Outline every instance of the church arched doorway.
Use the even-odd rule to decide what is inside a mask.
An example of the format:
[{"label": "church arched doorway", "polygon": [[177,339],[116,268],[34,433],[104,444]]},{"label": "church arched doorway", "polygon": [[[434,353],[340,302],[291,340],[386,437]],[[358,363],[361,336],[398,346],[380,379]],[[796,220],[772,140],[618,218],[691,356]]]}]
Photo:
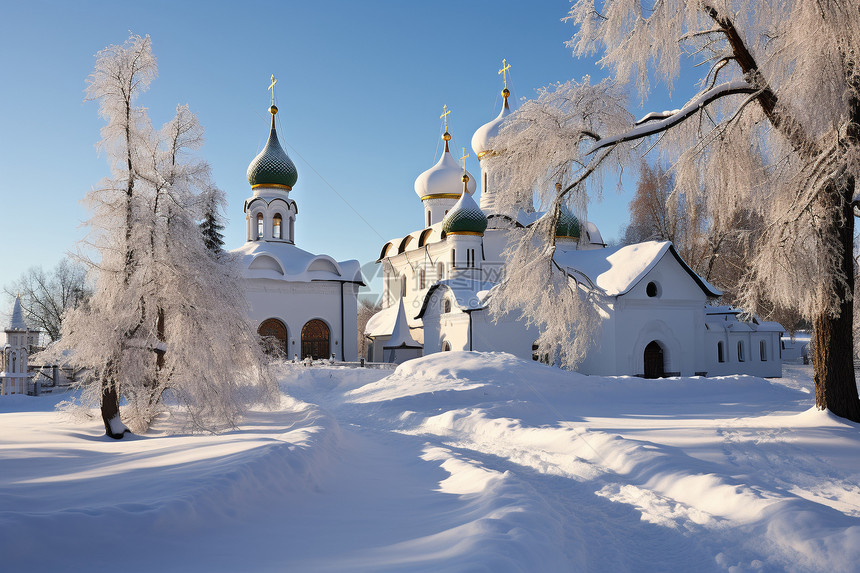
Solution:
[{"label": "church arched doorway", "polygon": [[665,376],[664,353],[662,348],[657,341],[652,341],[645,347],[644,354],[644,378],[660,378]]},{"label": "church arched doorway", "polygon": [[258,329],[258,334],[263,338],[265,351],[269,354],[276,354],[283,353],[285,356],[288,351],[287,345],[288,339],[286,325],[278,319],[270,318],[262,322]]},{"label": "church arched doorway", "polygon": [[316,359],[328,358],[330,355],[330,331],[328,325],[320,319],[314,319],[309,321],[303,326],[301,335],[302,353],[302,359],[309,357]]}]

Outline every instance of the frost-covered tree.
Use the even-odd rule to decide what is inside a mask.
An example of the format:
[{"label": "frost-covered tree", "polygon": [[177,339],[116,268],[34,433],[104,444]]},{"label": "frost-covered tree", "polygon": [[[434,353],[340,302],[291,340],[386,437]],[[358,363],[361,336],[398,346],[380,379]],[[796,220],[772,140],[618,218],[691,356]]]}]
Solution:
[{"label": "frost-covered tree", "polygon": [[357,319],[358,333],[357,331],[359,356],[363,357],[367,356],[368,340],[364,333],[368,321],[378,312],[383,309],[381,300],[361,298],[359,301],[357,313]]},{"label": "frost-covered tree", "polygon": [[[741,285],[742,303],[753,312],[763,300],[794,310],[814,323],[816,405],[860,422],[860,409],[852,362],[853,237],[855,184],[860,165],[860,5],[854,0],[576,0],[566,19],[577,28],[569,44],[577,57],[601,54],[600,63],[612,70],[612,79],[593,88],[587,80],[547,88],[513,115],[494,147],[508,152],[493,159],[509,174],[506,196],[515,197],[525,189],[547,190],[559,178],[565,183],[553,201],[581,204],[586,196],[600,194],[601,168],[611,164],[628,165],[630,153],[645,154],[653,147],[674,164],[675,193],[684,193],[690,201],[704,206],[710,218],[725,228],[740,208],[761,215],[764,225]],[[618,93],[632,84],[644,99],[661,84],[671,91],[684,62],[699,61],[699,92],[679,110],[650,113],[634,124],[623,111],[606,118],[594,110],[625,105]]]},{"label": "frost-covered tree", "polygon": [[47,336],[50,343],[60,338],[63,315],[66,309],[78,306],[90,295],[90,290],[86,282],[86,267],[65,257],[51,270],[47,271],[40,267],[30,268],[17,280],[3,289],[11,298],[20,295],[25,319],[30,326],[42,330]]},{"label": "frost-covered tree", "polygon": [[214,430],[235,424],[251,399],[272,398],[273,387],[256,334],[249,322],[236,268],[229,257],[218,257],[207,248],[197,224],[203,213],[201,195],[212,191],[208,165],[188,155],[202,143],[202,127],[187,106],[178,106],[176,116],[160,130],[152,129],[145,109],[135,105],[137,99],[157,73],[149,37],[131,36],[122,46],[110,46],[97,54],[95,68],[88,80],[87,99],[97,101],[106,123],[99,146],[106,151],[113,175],[86,196],[92,211],[89,245],[98,251],[99,259],[90,262],[95,276],[95,290],[86,304],[68,313],[63,326],[63,336],[55,351],[71,350],[73,364],[93,373],[81,396],[84,405],[100,404],[107,435],[120,439],[127,430],[120,417],[120,398],[126,399],[122,417],[136,431],[145,430],[156,415],[170,405],[179,405],[194,429]]}]

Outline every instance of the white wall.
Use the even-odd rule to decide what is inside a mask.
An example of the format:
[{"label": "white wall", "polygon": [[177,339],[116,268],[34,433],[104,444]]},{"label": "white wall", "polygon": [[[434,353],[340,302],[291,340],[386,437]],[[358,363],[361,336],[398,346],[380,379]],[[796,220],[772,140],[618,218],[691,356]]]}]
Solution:
[{"label": "white wall", "polygon": [[[288,347],[287,355],[290,359],[297,354],[301,356],[301,329],[310,319],[322,319],[330,329],[330,352],[335,354],[336,359],[340,360],[342,356],[348,361],[357,361],[357,316],[356,285],[326,281],[306,282],[291,282],[263,279],[251,279],[246,281],[246,295],[251,307],[250,317],[256,326],[269,318],[275,318],[287,325]],[[343,288],[343,310],[344,324],[341,330],[341,288]]]}]

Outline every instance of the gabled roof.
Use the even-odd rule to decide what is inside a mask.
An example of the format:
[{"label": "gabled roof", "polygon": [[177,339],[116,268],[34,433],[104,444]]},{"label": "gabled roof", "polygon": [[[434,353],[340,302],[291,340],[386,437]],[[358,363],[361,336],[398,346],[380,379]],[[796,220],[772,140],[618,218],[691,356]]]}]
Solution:
[{"label": "gabled roof", "polygon": [[447,279],[438,282],[431,286],[424,297],[421,310],[415,318],[419,319],[423,318],[425,312],[434,293],[439,289],[447,290],[453,294],[457,307],[464,312],[468,312],[485,308],[490,295],[490,291],[496,283],[462,279]]},{"label": "gabled roof", "polygon": [[569,272],[572,276],[609,296],[622,296],[635,287],[659,262],[667,253],[671,254],[708,297],[716,297],[722,295],[721,291],[703,279],[685,263],[670,242],[649,241],[626,246],[588,250],[557,251],[554,258],[558,265]]}]

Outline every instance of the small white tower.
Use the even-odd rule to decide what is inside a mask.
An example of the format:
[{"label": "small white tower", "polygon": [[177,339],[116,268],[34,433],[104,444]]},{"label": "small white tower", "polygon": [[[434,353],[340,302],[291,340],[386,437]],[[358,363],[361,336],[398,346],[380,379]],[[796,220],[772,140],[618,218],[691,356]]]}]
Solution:
[{"label": "small white tower", "polygon": [[483,250],[482,246],[483,236],[488,224],[487,218],[472,197],[468,192],[469,176],[464,172],[462,176],[463,188],[460,198],[443,220],[442,229],[445,234],[450,253],[450,276],[455,279],[460,278],[479,280],[481,276],[481,268],[483,260]]},{"label": "small white tower", "polygon": [[480,208],[491,215],[498,212],[496,205],[494,182],[492,176],[487,167],[487,163],[484,158],[493,154],[495,150],[491,149],[491,140],[498,135],[502,124],[511,111],[508,100],[510,92],[507,88],[507,71],[511,67],[503,59],[503,68],[498,72],[504,76],[503,103],[501,111],[496,118],[480,127],[474,134],[471,141],[472,148],[480,161],[481,167],[482,186],[480,200]]},{"label": "small white tower", "polygon": [[29,379],[28,366],[28,356],[33,333],[24,320],[21,306],[20,295],[15,301],[10,322],[5,330],[6,338],[6,343],[3,348],[2,361],[0,365],[0,395],[26,394]]},{"label": "small white tower", "polygon": [[277,80],[272,75],[272,104],[269,110],[272,116],[269,137],[264,148],[251,162],[247,171],[247,177],[254,195],[246,200],[244,208],[246,216],[247,232],[246,240],[288,243],[295,243],[294,229],[296,216],[298,211],[296,203],[289,195],[298,178],[296,167],[280,144],[275,125],[275,116],[279,110],[274,104],[274,86]]}]

